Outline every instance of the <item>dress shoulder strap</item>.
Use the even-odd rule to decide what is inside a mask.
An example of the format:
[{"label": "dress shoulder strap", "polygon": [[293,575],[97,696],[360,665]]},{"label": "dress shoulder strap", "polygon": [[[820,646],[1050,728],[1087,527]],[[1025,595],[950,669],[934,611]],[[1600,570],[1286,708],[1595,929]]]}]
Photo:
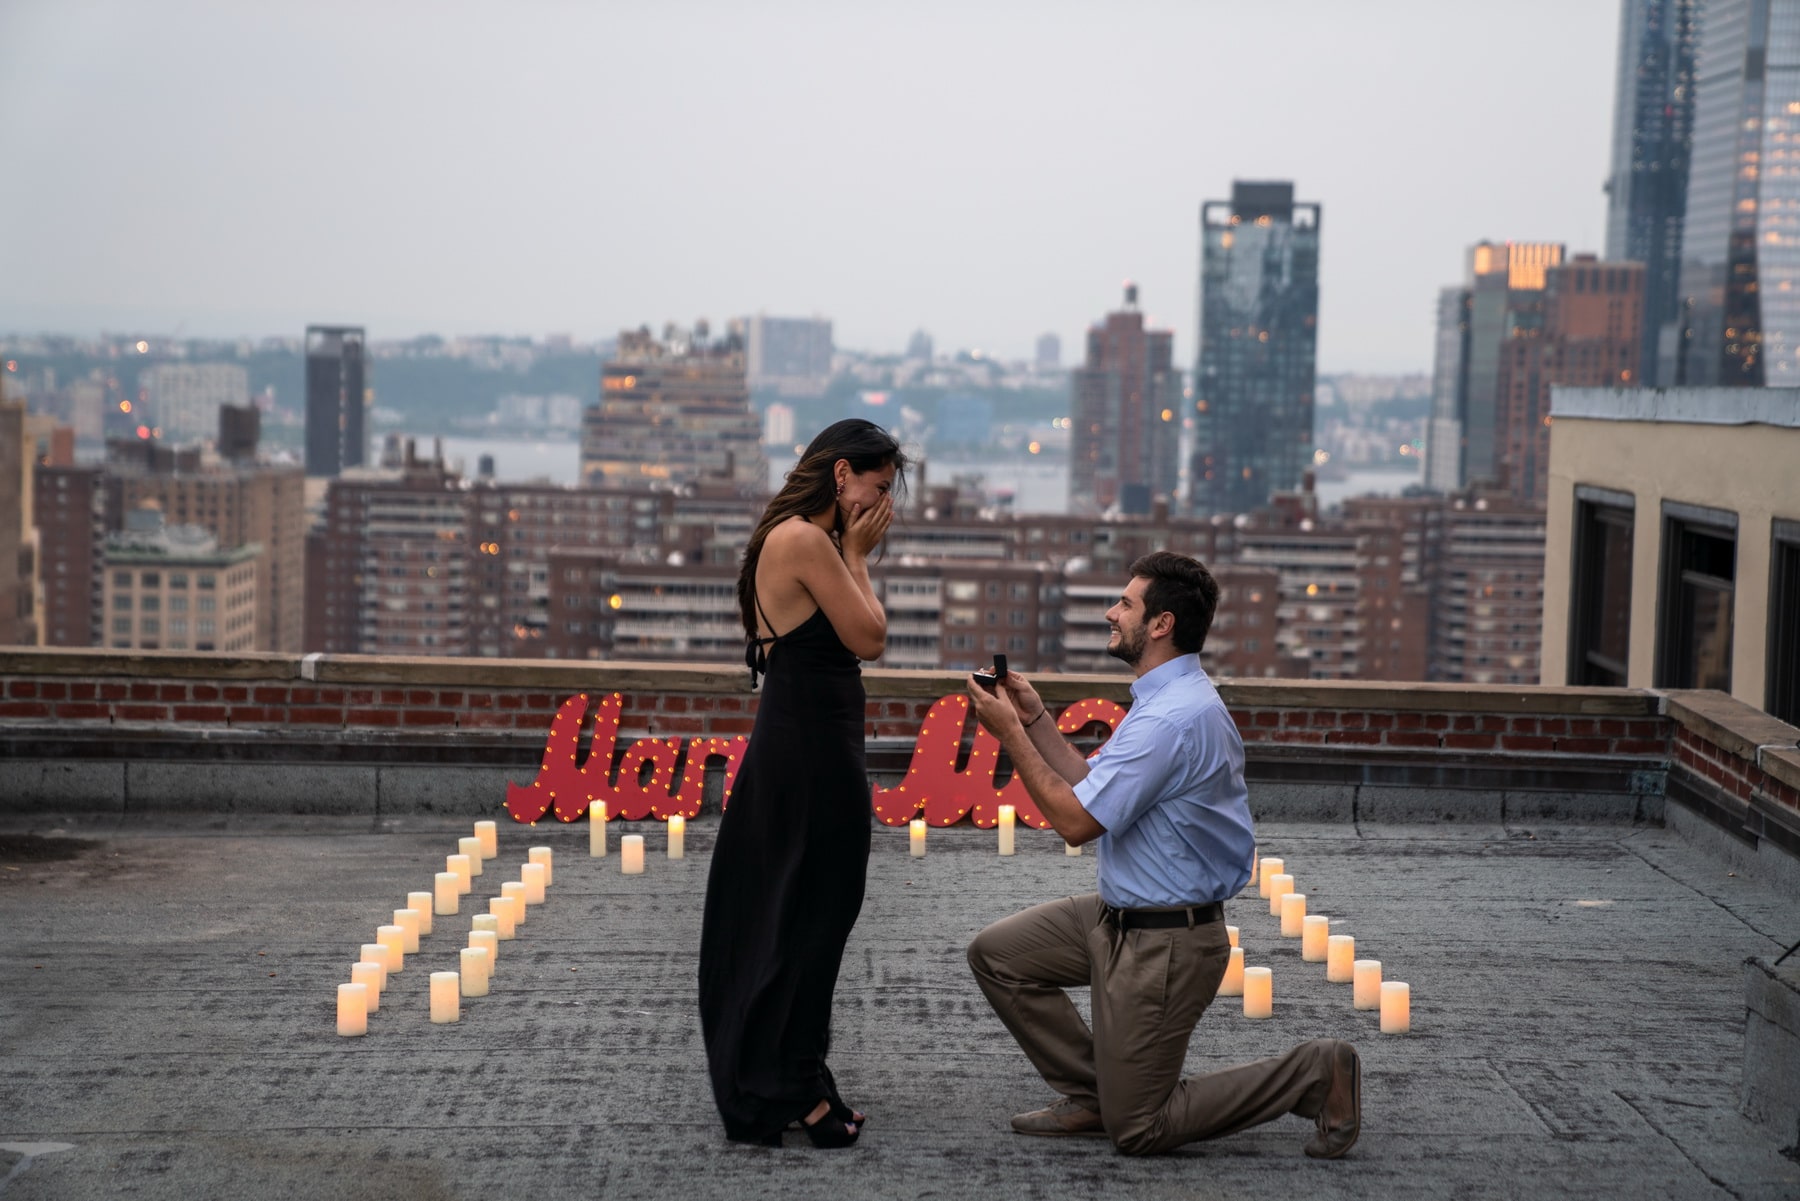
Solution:
[{"label": "dress shoulder strap", "polygon": [[[780,635],[772,634],[768,636],[747,635],[745,662],[751,673],[751,686],[754,690],[758,684],[760,675],[767,673],[767,648],[779,640]],[[752,599],[756,611],[764,623],[772,630],[773,626],[763,610],[752,581]]]}]

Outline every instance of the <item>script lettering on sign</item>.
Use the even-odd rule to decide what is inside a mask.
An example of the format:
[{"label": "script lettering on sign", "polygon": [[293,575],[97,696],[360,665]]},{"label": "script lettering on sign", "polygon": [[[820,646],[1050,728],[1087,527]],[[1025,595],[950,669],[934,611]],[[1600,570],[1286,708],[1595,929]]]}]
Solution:
[{"label": "script lettering on sign", "polygon": [[[1000,741],[977,723],[969,754],[962,768],[956,767],[962,735],[968,717],[969,699],[965,694],[952,694],[935,702],[921,725],[905,780],[892,788],[872,787],[871,807],[878,820],[889,826],[905,825],[921,813],[929,825],[948,826],[967,818],[980,828],[990,828],[998,824],[998,805],[1013,804],[1017,821],[1042,829],[1050,827],[1015,772],[1004,787],[995,787]],[[1114,729],[1126,710],[1114,703],[1096,698],[1073,702],[1057,719],[1057,729],[1071,735],[1093,722]]]},{"label": "script lettering on sign", "polygon": [[[706,769],[716,761],[724,770],[723,805],[727,805],[748,744],[748,738],[641,738],[617,755],[622,696],[614,692],[595,709],[587,756],[580,755],[581,732],[591,703],[587,693],[567,698],[559,707],[551,723],[539,772],[530,785],[508,784],[505,808],[516,821],[532,824],[552,813],[564,823],[584,818],[592,801],[605,801],[610,817],[626,820],[692,818],[700,813]],[[919,728],[905,780],[892,788],[872,785],[870,804],[878,821],[900,827],[922,813],[929,825],[948,826],[967,819],[983,829],[997,825],[999,805],[1013,804],[1018,821],[1040,829],[1050,827],[1015,773],[1004,786],[996,786],[1000,745],[997,738],[976,724],[967,760],[957,767],[964,730],[969,723],[969,699],[962,693],[937,699]],[[1069,736],[1094,723],[1114,730],[1126,711],[1114,702],[1092,698],[1071,703],[1056,720],[1058,730]]]},{"label": "script lettering on sign", "polygon": [[552,721],[538,775],[529,786],[508,784],[505,808],[517,822],[534,823],[552,811],[560,821],[571,822],[586,817],[590,801],[605,801],[609,816],[635,821],[650,817],[662,820],[677,814],[690,819],[700,813],[706,767],[716,759],[724,765],[723,803],[727,803],[748,742],[747,738],[638,739],[623,753],[615,779],[611,769],[617,748],[622,699],[616,692],[601,703],[594,716],[593,731],[585,761],[579,755],[580,732],[590,703],[587,693],[564,700]]}]

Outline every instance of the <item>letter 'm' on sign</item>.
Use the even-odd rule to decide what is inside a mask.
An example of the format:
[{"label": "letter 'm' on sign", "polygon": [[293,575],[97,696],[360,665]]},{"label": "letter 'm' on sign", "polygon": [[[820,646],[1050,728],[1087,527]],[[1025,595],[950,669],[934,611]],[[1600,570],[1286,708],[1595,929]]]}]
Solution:
[{"label": "letter 'm' on sign", "polygon": [[553,811],[560,821],[571,822],[586,817],[591,801],[605,801],[609,816],[629,820],[664,819],[676,813],[689,818],[700,813],[706,766],[715,759],[723,761],[725,797],[727,802],[747,743],[747,738],[667,739],[646,738],[635,741],[623,754],[615,781],[611,766],[617,748],[622,699],[616,692],[603,701],[595,713],[588,753],[583,760],[579,754],[580,732],[590,699],[586,693],[571,697],[562,702],[552,722],[538,776],[527,787],[509,783],[505,808],[516,821],[531,823]]}]

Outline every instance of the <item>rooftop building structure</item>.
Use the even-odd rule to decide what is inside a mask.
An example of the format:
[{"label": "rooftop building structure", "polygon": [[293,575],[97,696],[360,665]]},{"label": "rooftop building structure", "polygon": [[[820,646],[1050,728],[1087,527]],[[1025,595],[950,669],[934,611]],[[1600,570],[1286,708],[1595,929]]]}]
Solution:
[{"label": "rooftop building structure", "polygon": [[1718,689],[1787,722],[1800,721],[1800,494],[1793,486],[1795,464],[1800,461],[1800,388],[1619,390],[1558,388],[1553,396],[1549,518],[1545,574],[1543,683]]}]

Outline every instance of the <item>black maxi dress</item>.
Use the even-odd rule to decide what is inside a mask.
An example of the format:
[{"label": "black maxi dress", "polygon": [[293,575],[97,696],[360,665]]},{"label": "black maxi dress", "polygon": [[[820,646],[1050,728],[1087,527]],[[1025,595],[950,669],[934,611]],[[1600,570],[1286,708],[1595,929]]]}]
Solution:
[{"label": "black maxi dress", "polygon": [[[709,873],[699,957],[699,1009],[715,1097],[729,1139],[760,1142],[809,1113],[822,1098],[843,1105],[826,1062],[833,995],[844,949],[864,898],[872,829],[864,743],[864,694],[858,661],[839,639],[822,609],[772,641],[753,731],[719,828]],[[751,645],[752,666],[757,668],[761,646]]]}]

